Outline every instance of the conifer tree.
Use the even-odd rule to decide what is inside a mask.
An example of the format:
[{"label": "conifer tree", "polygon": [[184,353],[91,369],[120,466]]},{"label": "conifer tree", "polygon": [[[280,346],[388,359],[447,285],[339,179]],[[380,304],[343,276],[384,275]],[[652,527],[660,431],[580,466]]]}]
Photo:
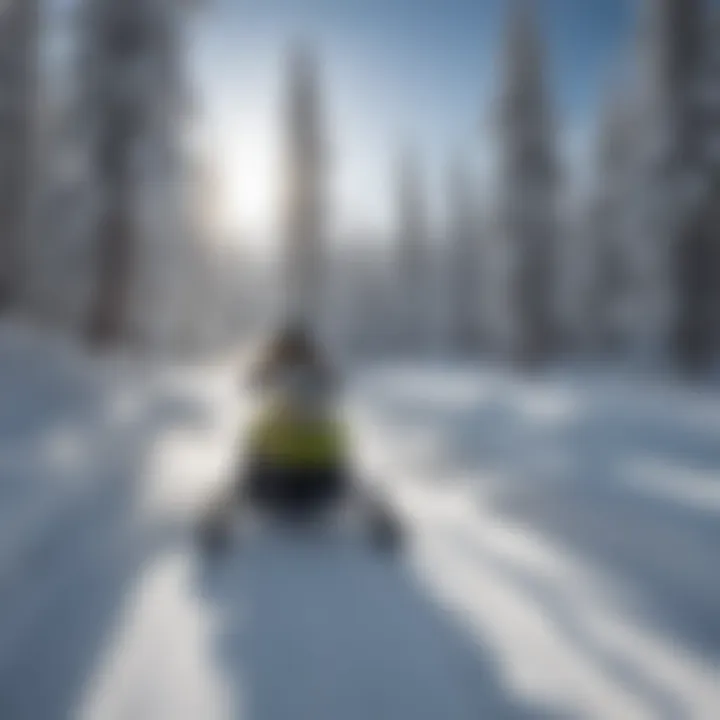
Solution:
[{"label": "conifer tree", "polygon": [[501,226],[505,242],[509,243],[513,262],[511,297],[512,311],[515,319],[516,357],[524,364],[534,364],[545,361],[553,352],[557,337],[554,289],[556,285],[558,234],[557,200],[558,164],[555,153],[552,109],[545,79],[545,61],[539,29],[529,3],[522,0],[513,3],[506,40],[502,84],[498,110],[500,207]]}]

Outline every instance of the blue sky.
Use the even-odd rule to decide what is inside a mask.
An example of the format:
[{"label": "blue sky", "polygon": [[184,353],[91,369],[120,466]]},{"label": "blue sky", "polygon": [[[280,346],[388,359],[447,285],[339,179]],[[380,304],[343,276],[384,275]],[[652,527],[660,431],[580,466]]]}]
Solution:
[{"label": "blue sky", "polygon": [[[221,174],[229,191],[226,197],[227,224],[250,233],[272,233],[281,167],[280,108],[284,75],[283,54],[288,42],[298,37],[313,42],[321,59],[323,90],[331,150],[334,218],[344,231],[368,224],[387,231],[392,225],[392,175],[394,159],[403,144],[413,144],[423,158],[436,218],[441,214],[443,177],[452,156],[463,155],[483,174],[490,165],[493,141],[488,121],[497,84],[497,64],[509,2],[500,0],[215,0],[200,29],[198,84],[202,89],[207,125],[212,128],[212,141],[223,156]],[[548,53],[548,76],[557,107],[565,155],[577,165],[592,128],[592,120],[616,58],[633,30],[634,0],[534,0]]]},{"label": "blue sky", "polygon": [[[484,187],[490,177],[495,139],[488,125],[498,80],[498,62],[510,0],[200,0],[190,57],[193,87],[199,98],[201,139],[225,189],[221,212],[223,228],[250,236],[272,236],[276,224],[282,168],[281,108],[285,75],[284,52],[293,39],[312,41],[322,62],[322,83],[331,161],[332,218],[342,231],[361,229],[364,224],[389,232],[393,222],[393,168],[402,146],[415,146],[424,164],[434,217],[441,222],[443,184],[452,158],[460,155],[479,173],[478,187]],[[619,53],[631,37],[637,0],[530,0],[536,8],[548,55],[548,77],[557,109],[563,154],[574,168],[582,165],[595,116]],[[73,6],[77,0],[51,0],[54,7]]]},{"label": "blue sky", "polygon": [[[283,44],[288,37],[303,36],[316,40],[329,61],[337,59],[386,75],[394,90],[406,94],[409,104],[423,96],[412,98],[419,72],[430,83],[432,94],[447,97],[451,104],[447,111],[455,110],[458,96],[484,85],[488,71],[495,61],[510,0],[332,0],[215,0],[213,14],[217,22],[211,31],[219,52],[231,57],[244,54],[246,44]],[[556,88],[566,109],[577,109],[591,100],[595,84],[610,55],[632,27],[635,3],[631,0],[532,0],[546,36]]]}]

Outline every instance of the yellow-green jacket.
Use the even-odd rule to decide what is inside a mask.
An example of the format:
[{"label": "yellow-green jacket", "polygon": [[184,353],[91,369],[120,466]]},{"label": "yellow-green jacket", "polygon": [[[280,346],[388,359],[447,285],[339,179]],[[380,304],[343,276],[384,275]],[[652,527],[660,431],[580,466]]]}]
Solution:
[{"label": "yellow-green jacket", "polygon": [[251,425],[249,437],[249,447],[251,455],[277,467],[300,468],[331,467],[342,465],[346,458],[348,446],[345,428],[340,421],[332,417],[321,417],[310,420],[298,417],[289,409],[281,405],[273,405],[260,413]]}]

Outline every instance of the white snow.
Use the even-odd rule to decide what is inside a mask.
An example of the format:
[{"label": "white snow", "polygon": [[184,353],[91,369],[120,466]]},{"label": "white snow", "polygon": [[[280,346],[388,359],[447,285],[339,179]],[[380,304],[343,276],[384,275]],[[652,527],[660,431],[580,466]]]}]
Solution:
[{"label": "white snow", "polygon": [[565,372],[527,380],[500,370],[434,365],[374,369],[357,378],[348,405],[359,435],[355,454],[370,478],[387,488],[406,519],[410,535],[407,556],[390,561],[323,531],[265,528],[217,568],[199,564],[190,542],[190,524],[204,501],[229,473],[246,405],[228,368],[170,369],[136,361],[88,360],[58,340],[4,324],[0,336],[0,718],[18,719],[147,720],[209,719],[283,720],[525,718],[714,718],[720,705],[720,584],[716,568],[720,541],[720,402],[716,389],[694,390],[604,370]]}]

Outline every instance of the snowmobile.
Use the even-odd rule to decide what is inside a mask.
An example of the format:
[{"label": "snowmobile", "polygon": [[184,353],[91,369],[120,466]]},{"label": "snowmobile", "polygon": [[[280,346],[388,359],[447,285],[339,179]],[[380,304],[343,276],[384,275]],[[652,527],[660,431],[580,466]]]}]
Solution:
[{"label": "snowmobile", "polygon": [[207,553],[216,554],[230,546],[238,522],[244,526],[250,516],[268,516],[295,523],[331,516],[355,518],[360,521],[361,531],[375,549],[394,552],[401,543],[400,524],[389,503],[367,484],[359,481],[352,469],[348,432],[339,416],[336,374],[330,370],[315,340],[300,326],[291,326],[280,333],[250,375],[250,386],[260,397],[260,408],[251,424],[236,477],[226,493],[215,501],[204,515],[199,528],[200,544]]}]

